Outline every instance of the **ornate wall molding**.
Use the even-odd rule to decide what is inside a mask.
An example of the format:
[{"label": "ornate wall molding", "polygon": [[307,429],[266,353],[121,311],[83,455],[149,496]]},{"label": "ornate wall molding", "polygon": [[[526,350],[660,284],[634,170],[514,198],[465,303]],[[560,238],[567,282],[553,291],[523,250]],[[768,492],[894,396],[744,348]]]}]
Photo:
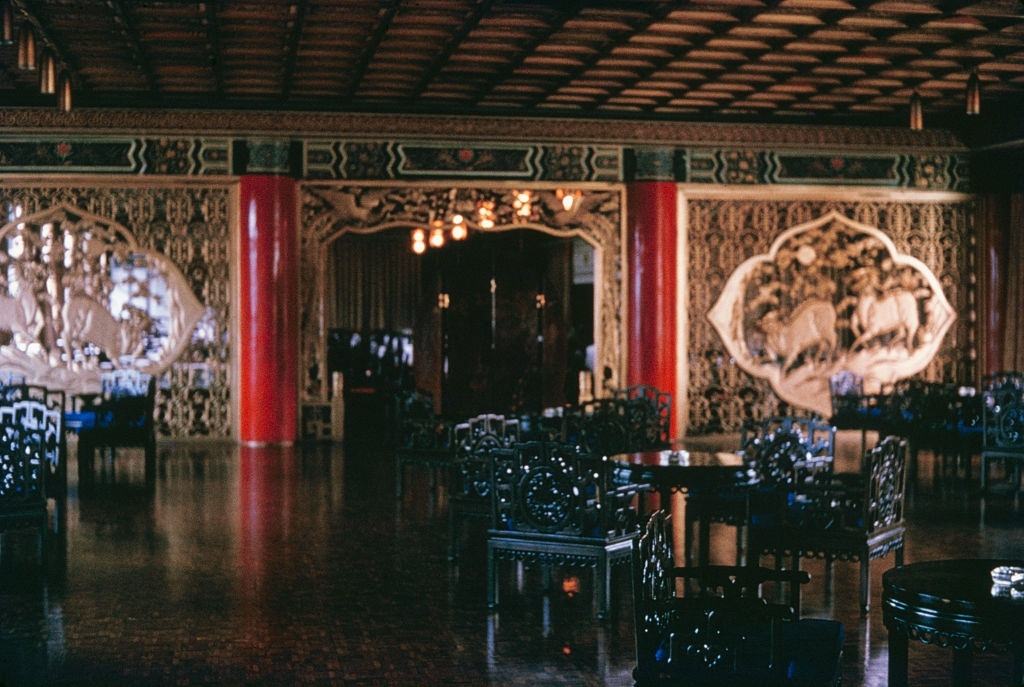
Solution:
[{"label": "ornate wall molding", "polygon": [[714,306],[706,315],[737,364],[749,374],[766,379],[777,394],[791,404],[829,417],[832,413],[829,380],[838,372],[850,371],[864,379],[866,389],[878,388],[922,371],[936,354],[956,316],[934,274],[919,259],[900,253],[890,239],[876,227],[853,221],[833,209],[821,217],[788,229],[776,238],[767,253],[748,258],[731,274]]},{"label": "ornate wall molding", "polygon": [[231,173],[232,160],[230,138],[164,137],[155,138],[122,136],[98,137],[94,134],[63,136],[0,136],[0,173],[118,174],[188,176],[226,175]]},{"label": "ornate wall molding", "polygon": [[[690,432],[737,431],[746,419],[778,414],[780,398],[767,378],[750,374],[738,356],[725,345],[708,316],[727,287],[730,277],[746,260],[769,253],[777,237],[788,229],[834,214],[847,221],[881,230],[899,254],[915,257],[936,277],[935,285],[926,279],[930,291],[937,285],[956,315],[942,338],[936,354],[918,374],[928,379],[974,380],[976,369],[976,274],[972,198],[961,194],[849,188],[838,190],[816,187],[785,189],[761,187],[720,187],[710,186],[680,186],[681,215],[679,300],[684,310],[679,325],[680,360],[687,361],[680,371],[686,423]],[[853,341],[848,321],[853,315],[849,302],[837,314],[837,347],[848,347]],[[761,357],[746,367],[768,364],[765,331],[759,329],[743,345],[742,357],[754,346]],[[893,333],[875,341],[890,343],[894,352],[907,353]],[[815,348],[811,347],[792,364],[800,368],[804,358],[814,359]],[[745,326],[744,333],[728,333],[728,338],[746,337],[754,327]],[[746,303],[757,297],[756,287],[742,295]],[[919,330],[928,315],[919,309]],[[923,343],[920,333],[915,335],[917,344]],[[784,320],[792,318],[794,304]],[[939,330],[930,329],[933,340]]]},{"label": "ornate wall molding", "polygon": [[[180,355],[162,372],[158,384],[157,407],[157,429],[161,435],[182,438],[231,437],[233,424],[232,371],[232,240],[237,200],[230,185],[203,182],[149,183],[139,179],[58,178],[6,179],[0,185],[0,210],[21,206],[24,219],[53,208],[74,208],[107,225],[121,227],[118,237],[132,236],[135,253],[162,255],[182,277],[188,290],[201,305],[200,319],[185,339]],[[0,293],[11,297],[10,283],[6,280]],[[175,311],[191,310],[191,305],[173,304]],[[0,334],[6,346],[15,333]],[[9,280],[9,265],[4,266],[0,273]]]},{"label": "ornate wall molding", "polygon": [[539,117],[500,117],[286,111],[275,112],[80,108],[65,114],[51,108],[5,108],[0,111],[0,131],[115,133],[144,131],[166,133],[260,135],[282,134],[300,137],[322,137],[324,132],[335,132],[341,138],[379,137],[385,131],[390,138],[457,140],[539,142],[607,143],[620,145],[733,146],[839,149],[964,152],[965,146],[951,131],[936,129],[913,131],[903,127],[811,126],[800,124],[765,124]]},{"label": "ornate wall molding", "polygon": [[[529,228],[557,236],[582,238],[595,249],[595,341],[597,368],[610,370],[612,387],[621,384],[625,369],[625,348],[623,340],[626,288],[625,236],[623,189],[607,185],[573,186],[583,193],[573,210],[565,210],[555,194],[555,185],[532,185],[528,185],[532,195],[532,210],[528,216],[517,217],[512,209],[512,185],[456,185],[456,198],[473,231],[491,233]],[[324,294],[329,244],[346,233],[368,234],[392,228],[411,228],[428,224],[436,208],[449,206],[453,185],[364,184],[308,183],[301,185],[301,249],[300,318],[303,377],[302,399],[308,403],[325,403],[327,399]],[[479,201],[494,203],[494,228],[481,229],[473,211]]]}]

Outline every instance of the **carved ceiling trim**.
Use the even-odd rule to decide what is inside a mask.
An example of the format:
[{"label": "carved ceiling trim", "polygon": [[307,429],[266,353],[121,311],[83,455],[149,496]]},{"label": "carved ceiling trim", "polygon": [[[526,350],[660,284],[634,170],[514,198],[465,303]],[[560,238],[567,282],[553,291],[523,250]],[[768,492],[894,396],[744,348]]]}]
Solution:
[{"label": "carved ceiling trim", "polygon": [[[555,193],[560,184],[413,184],[391,183],[375,184],[313,183],[300,184],[301,281],[300,286],[301,359],[303,367],[302,401],[309,403],[327,402],[325,296],[328,246],[345,233],[371,234],[393,228],[411,228],[428,224],[436,208],[444,206],[452,200],[452,189],[457,189],[457,201],[471,208],[479,201],[494,202],[494,227],[483,229],[469,211],[463,212],[472,231],[490,233],[529,229],[557,236],[582,238],[595,249],[595,345],[598,376],[605,369],[610,371],[609,387],[621,385],[626,369],[626,346],[623,338],[627,291],[627,265],[625,254],[624,188],[610,184],[572,184],[582,195],[572,210],[565,210]],[[512,189],[529,189],[532,195],[530,216],[517,217],[512,207]]]},{"label": "carved ceiling trim", "polygon": [[502,117],[284,111],[103,109],[83,108],[66,113],[40,108],[5,108],[0,111],[0,132],[109,133],[142,132],[153,134],[165,132],[199,134],[277,135],[322,138],[327,131],[335,138],[378,138],[385,133],[390,138],[447,140],[615,143],[625,145],[735,145],[862,150],[923,150],[962,153],[967,148],[952,131],[940,129],[913,131],[903,127],[813,126],[798,124],[763,124],[613,119],[530,117]]}]

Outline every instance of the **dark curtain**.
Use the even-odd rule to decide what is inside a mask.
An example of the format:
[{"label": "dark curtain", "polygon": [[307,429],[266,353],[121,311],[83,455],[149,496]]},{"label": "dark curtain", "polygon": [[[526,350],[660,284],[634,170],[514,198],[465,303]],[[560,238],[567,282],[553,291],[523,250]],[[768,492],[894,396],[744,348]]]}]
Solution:
[{"label": "dark curtain", "polygon": [[411,252],[408,232],[396,230],[372,235],[345,235],[330,245],[331,257],[328,263],[325,300],[327,327],[366,332],[377,330],[414,330],[420,294],[420,265],[422,259]]}]

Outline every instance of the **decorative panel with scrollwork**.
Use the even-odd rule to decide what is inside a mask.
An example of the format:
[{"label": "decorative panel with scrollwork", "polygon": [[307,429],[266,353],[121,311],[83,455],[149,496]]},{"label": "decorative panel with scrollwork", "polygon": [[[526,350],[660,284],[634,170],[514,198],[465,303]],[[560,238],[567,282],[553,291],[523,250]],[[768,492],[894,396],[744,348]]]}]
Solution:
[{"label": "decorative panel with scrollwork", "polygon": [[[327,247],[343,233],[367,234],[394,228],[425,226],[443,210],[453,208],[464,214],[470,229],[489,233],[529,228],[557,236],[582,238],[595,249],[596,312],[595,339],[597,369],[605,372],[607,387],[620,386],[624,370],[623,317],[625,312],[623,206],[621,188],[581,185],[579,200],[567,210],[553,187],[530,186],[531,200],[527,208],[514,209],[514,190],[510,187],[470,186],[346,185],[338,183],[309,183],[302,185],[301,268],[303,276],[300,285],[301,328],[302,398],[307,403],[326,403],[327,395],[324,299]],[[474,218],[480,204],[493,209],[493,225],[483,229]]]},{"label": "decorative panel with scrollwork", "polygon": [[12,221],[0,230],[0,309],[11,310],[0,327],[0,367],[17,369],[31,380],[77,392],[98,391],[100,370],[129,366],[159,375],[156,428],[161,435],[175,437],[226,437],[232,434],[230,322],[231,286],[231,190],[226,186],[187,184],[172,186],[11,186],[0,187],[0,208]]},{"label": "decorative panel with scrollwork", "polygon": [[778,414],[781,401],[830,415],[828,376],[841,370],[854,370],[877,388],[918,372],[927,378],[971,382],[975,371],[976,343],[974,338],[975,274],[970,201],[963,197],[929,200],[857,199],[788,199],[710,194],[705,199],[695,193],[687,197],[688,341],[688,425],[691,432],[735,431],[745,420]]}]

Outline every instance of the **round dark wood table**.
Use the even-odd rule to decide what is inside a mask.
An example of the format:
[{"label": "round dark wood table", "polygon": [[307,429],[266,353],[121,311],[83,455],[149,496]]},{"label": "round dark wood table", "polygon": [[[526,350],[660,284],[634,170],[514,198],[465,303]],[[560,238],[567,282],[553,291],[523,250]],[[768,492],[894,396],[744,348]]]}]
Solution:
[{"label": "round dark wood table", "polygon": [[888,631],[889,653],[889,687],[907,686],[908,650],[909,640],[951,648],[953,652],[953,684],[959,687],[971,684],[972,653],[976,651],[1010,652],[1013,657],[1013,685],[1021,685],[1024,678],[1024,599],[1013,598],[1007,593],[994,595],[991,569],[1000,566],[1024,567],[1023,560],[980,560],[975,559],[921,562],[890,570],[883,575],[883,620]]},{"label": "round dark wood table", "polygon": [[687,450],[683,448],[619,454],[609,457],[631,473],[631,481],[650,485],[660,494],[663,508],[670,508],[672,492],[683,492],[695,488],[706,489],[733,483],[743,468],[742,457],[737,453],[702,450]]}]

